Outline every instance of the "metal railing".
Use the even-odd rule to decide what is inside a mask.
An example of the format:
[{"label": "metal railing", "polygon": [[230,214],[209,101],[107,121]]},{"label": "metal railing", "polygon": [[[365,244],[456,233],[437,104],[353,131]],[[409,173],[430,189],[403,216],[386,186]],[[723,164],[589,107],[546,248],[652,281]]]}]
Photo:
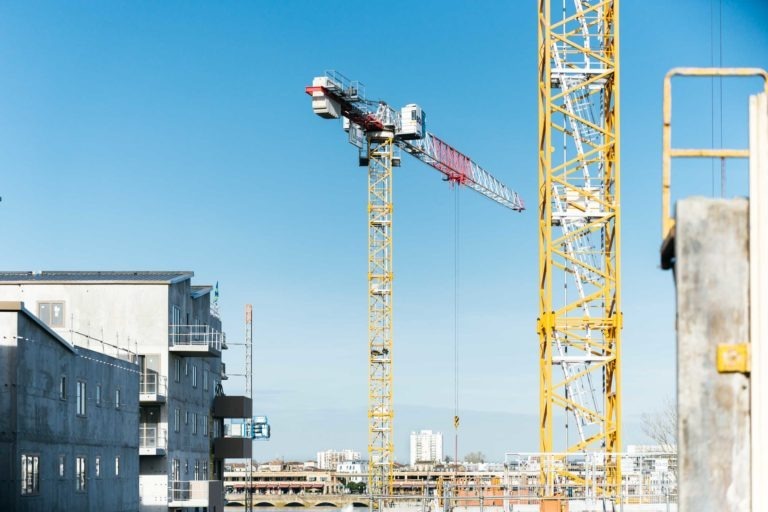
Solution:
[{"label": "metal railing", "polygon": [[153,449],[167,449],[167,428],[162,427],[158,424],[151,424],[143,423],[139,425],[140,441],[140,448]]},{"label": "metal railing", "polygon": [[210,348],[221,351],[225,340],[224,334],[209,326],[205,325],[172,325],[169,325],[169,343],[170,347],[200,346],[207,346]]},{"label": "metal railing", "polygon": [[169,502],[191,502],[186,506],[205,507],[209,506],[210,501],[210,497],[219,494],[223,495],[223,487],[221,481],[201,480],[192,480],[188,481],[174,480],[170,480],[168,484],[168,498]]},{"label": "metal railing", "polygon": [[118,344],[114,344],[81,332],[70,330],[71,340],[71,344],[101,353],[127,362],[134,363],[138,361],[137,351],[135,350],[136,342],[132,341],[128,337],[126,344],[134,349],[119,346]]},{"label": "metal railing", "polygon": [[140,394],[146,394],[167,396],[167,377],[156,374],[142,374],[140,378]]}]

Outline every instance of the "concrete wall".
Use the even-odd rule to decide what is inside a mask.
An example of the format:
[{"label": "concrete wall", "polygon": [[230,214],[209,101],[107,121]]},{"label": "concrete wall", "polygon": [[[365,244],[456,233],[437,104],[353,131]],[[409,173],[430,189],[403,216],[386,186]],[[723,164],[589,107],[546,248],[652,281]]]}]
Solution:
[{"label": "concrete wall", "polygon": [[[0,498],[0,510],[67,511],[76,510],[138,511],[138,369],[136,365],[81,348],[74,351],[34,319],[23,312],[3,310],[0,314],[0,327],[3,337],[0,365],[3,369],[3,387],[15,395],[15,403],[1,402],[2,430],[7,435],[9,427],[16,439],[2,439],[2,451],[4,463],[0,465],[0,482],[4,482]],[[21,454],[39,455],[39,493],[34,496],[21,496],[20,467]],[[85,492],[76,491],[75,457],[86,457],[87,479]],[[77,416],[76,389],[78,380],[86,383],[86,415]],[[62,400],[58,394],[61,376],[66,376],[67,399]],[[95,400],[96,384],[102,385],[102,397],[100,406]],[[59,477],[59,458],[62,454],[65,458],[65,474]],[[120,457],[120,475],[115,475],[115,457]],[[119,388],[121,393],[119,409],[115,405],[115,392]],[[96,476],[96,457],[99,461],[100,475]]]},{"label": "concrete wall", "polygon": [[684,511],[749,511],[750,431],[749,403],[750,385],[748,376],[742,373],[719,373],[716,365],[718,344],[746,343],[749,339],[749,294],[748,204],[746,199],[724,200],[689,198],[677,202],[675,246],[675,273],[677,297],[677,355],[679,478],[679,506]]},{"label": "concrete wall", "polygon": [[[181,325],[200,323],[221,330],[221,320],[210,315],[210,294],[192,294],[191,280],[186,279],[179,282],[154,284],[138,283],[48,283],[44,281],[20,284],[0,283],[0,300],[25,300],[34,314],[38,313],[38,303],[49,301],[65,301],[65,324],[54,331],[79,346],[99,345],[87,336],[135,350],[144,355],[156,354],[160,361],[158,375],[167,379],[167,397],[165,403],[142,405],[160,408],[159,425],[167,426],[167,449],[164,455],[141,456],[137,474],[148,475],[169,475],[174,458],[178,459],[181,467],[180,480],[191,480],[195,478],[195,463],[199,465],[199,479],[204,480],[218,478],[211,457],[213,442],[212,408],[217,383],[221,383],[221,358],[216,356],[199,357],[183,356],[169,352],[169,326],[172,322],[173,305],[181,309]],[[178,408],[180,417],[179,431],[175,431],[175,412]],[[180,375],[176,380],[176,361],[179,361]],[[193,375],[196,371],[198,384],[193,386]],[[194,418],[197,424],[196,434],[192,424]],[[203,466],[207,466],[207,474],[203,474]],[[132,398],[138,399],[138,389]]]}]

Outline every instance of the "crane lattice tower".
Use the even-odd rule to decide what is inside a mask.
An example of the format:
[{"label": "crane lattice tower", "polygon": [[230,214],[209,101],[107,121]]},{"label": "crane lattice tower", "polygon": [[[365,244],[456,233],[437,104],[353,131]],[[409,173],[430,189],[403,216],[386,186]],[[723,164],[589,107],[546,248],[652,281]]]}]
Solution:
[{"label": "crane lattice tower", "polygon": [[[620,470],[621,420],[620,335],[622,316],[620,305],[619,83],[619,0],[539,0],[538,42],[539,46],[539,201],[540,307],[538,325],[540,356],[540,452],[563,454],[544,458],[541,475],[543,494],[550,496],[570,485],[582,485],[607,498],[616,496],[621,480]],[[605,470],[578,473],[567,462],[579,456]],[[555,447],[555,432],[565,438],[561,450]]]}]

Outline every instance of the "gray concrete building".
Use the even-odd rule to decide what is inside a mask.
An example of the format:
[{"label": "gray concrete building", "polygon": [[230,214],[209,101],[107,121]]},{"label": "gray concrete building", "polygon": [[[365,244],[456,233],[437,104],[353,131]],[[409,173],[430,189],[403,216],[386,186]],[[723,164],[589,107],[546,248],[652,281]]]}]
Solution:
[{"label": "gray concrete building", "polygon": [[51,512],[81,510],[136,511],[139,505],[138,480],[139,458],[138,452],[139,370],[136,354],[107,344],[94,345],[92,350],[74,346],[25,308],[23,302],[0,302],[0,462],[0,510]]},{"label": "gray concrete building", "polygon": [[138,353],[139,378],[137,426],[139,465],[138,471],[139,511],[204,510],[211,512],[221,512],[223,508],[222,462],[225,457],[249,458],[252,453],[250,440],[224,438],[224,418],[249,418],[252,414],[250,400],[244,397],[224,396],[222,382],[226,377],[220,355],[227,347],[219,316],[211,310],[211,286],[193,286],[191,280],[194,273],[183,271],[157,272],[46,272],[0,272],[0,300],[25,301],[30,309],[58,335],[77,347],[87,347],[97,340],[105,340]]}]

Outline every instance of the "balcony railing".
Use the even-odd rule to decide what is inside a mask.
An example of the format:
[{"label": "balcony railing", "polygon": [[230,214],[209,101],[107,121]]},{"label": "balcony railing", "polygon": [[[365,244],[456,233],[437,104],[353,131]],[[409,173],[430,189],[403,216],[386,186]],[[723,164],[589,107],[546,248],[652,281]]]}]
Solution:
[{"label": "balcony railing", "polygon": [[163,425],[142,423],[139,425],[140,443],[140,453],[148,454],[157,454],[157,452],[166,450],[167,446],[167,430]]},{"label": "balcony railing", "polygon": [[169,344],[171,348],[213,349],[220,352],[225,341],[224,333],[218,331],[207,325],[169,325]]},{"label": "balcony railing", "polygon": [[168,497],[169,506],[202,507],[210,507],[216,504],[217,499],[210,499],[213,497],[223,497],[223,486],[221,481],[215,480],[199,480],[185,481],[169,480]]},{"label": "balcony railing", "polygon": [[140,378],[140,395],[150,395],[167,396],[167,377],[155,374],[142,374]]}]

